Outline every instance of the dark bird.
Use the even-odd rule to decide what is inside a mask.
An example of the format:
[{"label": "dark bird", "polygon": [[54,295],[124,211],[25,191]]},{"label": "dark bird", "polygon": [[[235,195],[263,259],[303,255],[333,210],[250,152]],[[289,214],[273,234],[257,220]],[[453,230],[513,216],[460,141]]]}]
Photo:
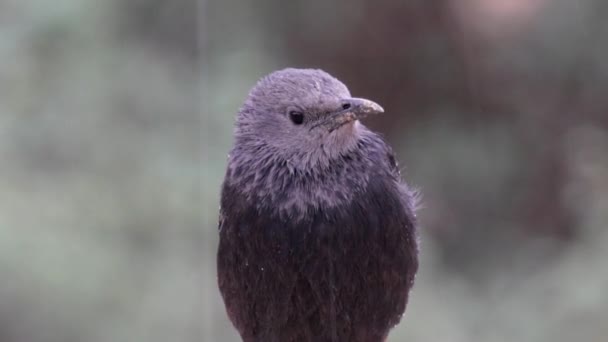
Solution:
[{"label": "dark bird", "polygon": [[234,145],[229,155],[227,170],[222,188],[219,227],[220,237],[217,262],[219,287],[230,319],[245,342],[335,341],[362,342],[384,342],[390,329],[399,323],[405,309],[418,266],[415,209],[415,195],[401,179],[399,169],[392,150],[380,136],[367,129],[359,120],[368,115],[384,112],[381,106],[369,100],[352,97],[344,84],[324,71],[308,69],[283,69],[262,78],[253,88],[237,116]]}]

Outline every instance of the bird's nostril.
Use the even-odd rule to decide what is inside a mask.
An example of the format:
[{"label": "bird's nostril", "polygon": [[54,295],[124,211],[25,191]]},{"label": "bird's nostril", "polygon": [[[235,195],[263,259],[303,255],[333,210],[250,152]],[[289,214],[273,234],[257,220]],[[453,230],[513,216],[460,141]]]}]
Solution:
[{"label": "bird's nostril", "polygon": [[345,110],[349,109],[351,108],[351,104],[350,103],[346,103],[342,105],[342,109]]}]

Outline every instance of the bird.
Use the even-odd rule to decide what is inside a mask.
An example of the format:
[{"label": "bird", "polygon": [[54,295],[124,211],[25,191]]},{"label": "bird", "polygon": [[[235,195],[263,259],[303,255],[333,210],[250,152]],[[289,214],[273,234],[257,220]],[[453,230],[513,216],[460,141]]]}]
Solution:
[{"label": "bird", "polygon": [[236,116],[233,146],[229,153],[224,181],[221,186],[217,257],[217,281],[228,317],[244,342],[383,342],[403,316],[418,268],[417,191],[404,182],[394,153],[383,137],[364,126],[360,120],[368,116],[384,113],[383,107],[373,101],[352,96],[345,84],[321,69],[288,68],[275,71],[261,78],[252,88]]}]

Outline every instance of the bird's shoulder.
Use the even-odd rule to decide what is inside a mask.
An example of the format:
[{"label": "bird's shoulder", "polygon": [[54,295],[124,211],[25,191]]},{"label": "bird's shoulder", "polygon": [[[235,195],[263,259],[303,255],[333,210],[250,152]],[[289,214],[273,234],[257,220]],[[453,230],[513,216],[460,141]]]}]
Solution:
[{"label": "bird's shoulder", "polygon": [[389,143],[382,135],[372,132],[361,140],[371,148],[372,152],[366,152],[374,158],[376,163],[383,165],[388,174],[392,179],[394,184],[398,190],[403,201],[409,212],[414,216],[416,211],[421,207],[421,195],[417,188],[413,187],[405,182],[402,177],[402,168],[399,163],[396,154]]},{"label": "bird's shoulder", "polygon": [[398,179],[400,178],[401,174],[398,162],[394,151],[391,146],[383,136],[374,132],[369,132],[362,136],[359,143],[363,150],[367,150],[366,153],[374,158],[376,162],[380,162],[388,169],[392,176]]}]

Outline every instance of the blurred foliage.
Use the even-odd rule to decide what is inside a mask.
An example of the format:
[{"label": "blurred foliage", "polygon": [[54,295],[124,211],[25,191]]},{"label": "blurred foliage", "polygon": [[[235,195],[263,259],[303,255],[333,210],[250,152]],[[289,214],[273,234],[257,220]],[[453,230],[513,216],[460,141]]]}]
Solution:
[{"label": "blurred foliage", "polygon": [[608,43],[607,4],[600,0],[536,0],[388,1],[357,0],[345,2],[263,0],[259,1],[55,0],[0,1],[0,186],[0,341],[238,341],[227,319],[215,283],[216,224],[219,193],[235,115],[250,87],[264,74],[285,66],[321,67],[346,82],[353,94],[377,100],[388,113],[365,124],[385,135],[397,151],[407,180],[423,191],[421,269],[404,321],[391,333],[390,341],[604,341],[608,335],[608,272],[603,264],[608,258],[608,128]]},{"label": "blurred foliage", "polygon": [[[205,311],[201,286],[208,281],[200,267],[212,268],[204,253],[205,238],[201,224],[200,182],[202,166],[200,154],[201,120],[199,115],[197,61],[191,53],[196,46],[196,2],[181,2],[181,9],[157,1],[149,23],[139,15],[141,8],[121,1],[8,1],[0,2],[0,85],[0,152],[3,161],[0,170],[0,273],[0,341],[185,341],[202,339],[201,320]],[[176,44],[168,32],[182,26],[181,44]],[[142,20],[137,29],[151,28],[152,37],[131,27],[135,18]]]}]

